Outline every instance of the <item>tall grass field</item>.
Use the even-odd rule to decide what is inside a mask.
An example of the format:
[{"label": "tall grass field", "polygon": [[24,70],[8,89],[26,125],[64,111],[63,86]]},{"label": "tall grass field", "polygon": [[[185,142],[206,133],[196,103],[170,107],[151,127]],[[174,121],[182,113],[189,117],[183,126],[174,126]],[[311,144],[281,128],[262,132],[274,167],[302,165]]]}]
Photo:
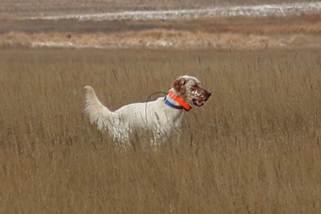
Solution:
[{"label": "tall grass field", "polygon": [[[0,213],[10,214],[95,213],[161,213],[202,214],[241,213],[290,213],[320,213],[321,205],[321,50],[263,50],[259,51],[159,50],[104,50],[26,49],[0,49]],[[156,92],[169,90],[174,79],[183,74],[196,75],[206,88],[213,92],[208,102],[201,108],[196,107],[185,114],[182,136],[178,142],[175,137],[156,149],[143,149],[137,145],[126,151],[119,149],[108,136],[97,131],[95,127],[90,125],[84,114],[84,85],[92,85],[101,101],[113,111],[123,105],[134,102],[143,102]],[[135,145],[148,144],[145,139],[136,139]]]}]

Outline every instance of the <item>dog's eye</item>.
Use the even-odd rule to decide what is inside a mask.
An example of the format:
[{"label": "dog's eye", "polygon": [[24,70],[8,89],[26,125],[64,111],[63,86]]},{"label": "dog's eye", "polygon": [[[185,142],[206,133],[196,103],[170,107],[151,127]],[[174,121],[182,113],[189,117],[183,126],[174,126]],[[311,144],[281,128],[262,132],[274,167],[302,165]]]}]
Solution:
[{"label": "dog's eye", "polygon": [[193,91],[197,90],[197,86],[195,85],[194,84],[191,88],[192,92]]}]

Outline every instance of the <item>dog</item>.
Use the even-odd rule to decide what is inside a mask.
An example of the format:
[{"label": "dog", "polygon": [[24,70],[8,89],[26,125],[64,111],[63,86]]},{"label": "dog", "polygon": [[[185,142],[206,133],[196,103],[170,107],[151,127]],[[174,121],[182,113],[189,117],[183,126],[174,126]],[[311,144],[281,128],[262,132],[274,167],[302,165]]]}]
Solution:
[{"label": "dog", "polygon": [[184,113],[190,111],[193,106],[202,107],[212,94],[210,92],[201,86],[201,82],[196,77],[185,75],[177,78],[173,83],[166,96],[160,97],[154,101],[138,103],[134,103],[123,106],[114,112],[110,110],[99,101],[94,90],[91,86],[85,86],[85,112],[88,116],[91,124],[96,124],[98,129],[101,131],[109,133],[115,141],[123,143],[128,143],[132,134],[143,130],[150,131],[152,135],[151,144],[158,144],[166,140],[171,135],[174,130],[177,131],[181,130],[181,126]]}]

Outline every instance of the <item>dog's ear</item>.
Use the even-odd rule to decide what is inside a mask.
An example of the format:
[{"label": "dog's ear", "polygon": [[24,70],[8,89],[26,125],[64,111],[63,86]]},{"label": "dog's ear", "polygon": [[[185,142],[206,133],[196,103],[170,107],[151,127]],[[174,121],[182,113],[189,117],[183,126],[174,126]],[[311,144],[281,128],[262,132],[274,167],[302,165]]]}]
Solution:
[{"label": "dog's ear", "polygon": [[179,78],[175,80],[173,84],[173,89],[174,87],[175,91],[181,94],[184,94],[185,93],[185,89],[184,91],[182,86],[184,86],[186,82],[185,78]]}]

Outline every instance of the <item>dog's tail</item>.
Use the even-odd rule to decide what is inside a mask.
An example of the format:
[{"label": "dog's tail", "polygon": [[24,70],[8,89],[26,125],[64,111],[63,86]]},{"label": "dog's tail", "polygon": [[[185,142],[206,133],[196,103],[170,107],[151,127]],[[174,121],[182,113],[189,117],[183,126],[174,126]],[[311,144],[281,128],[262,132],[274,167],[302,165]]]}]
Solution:
[{"label": "dog's tail", "polygon": [[99,130],[101,130],[105,128],[107,124],[106,124],[112,115],[112,112],[105,106],[99,101],[93,88],[92,87],[88,85],[84,87],[85,91],[85,112],[88,116],[91,124],[95,123],[97,126]]}]

